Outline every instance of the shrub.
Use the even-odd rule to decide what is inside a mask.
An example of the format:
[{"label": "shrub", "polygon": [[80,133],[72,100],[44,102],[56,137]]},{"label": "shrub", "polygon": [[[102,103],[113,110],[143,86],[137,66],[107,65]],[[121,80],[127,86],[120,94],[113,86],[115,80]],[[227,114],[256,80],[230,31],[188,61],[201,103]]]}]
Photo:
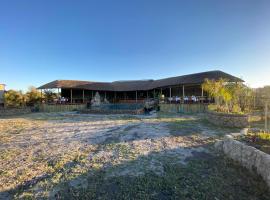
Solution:
[{"label": "shrub", "polygon": [[258,134],[258,137],[263,140],[269,140],[270,142],[270,133],[269,133],[262,132]]},{"label": "shrub", "polygon": [[45,90],[44,93],[44,98],[46,102],[50,103],[54,102],[54,100],[58,98],[58,95],[55,93],[49,90]]},{"label": "shrub", "polygon": [[28,91],[25,95],[26,103],[28,106],[33,106],[41,101],[41,93],[39,92],[38,91],[35,87],[29,87]]},{"label": "shrub", "polygon": [[4,98],[5,104],[7,107],[20,107],[24,105],[25,105],[25,101],[23,93],[21,91],[9,90],[4,94]]},{"label": "shrub", "polygon": [[241,83],[229,82],[223,79],[217,80],[219,81],[214,80],[210,80],[206,79],[202,86],[203,86],[204,90],[212,97],[215,99],[216,107],[215,111],[224,112],[241,113],[250,111],[252,103],[254,98],[254,95],[253,90]]}]

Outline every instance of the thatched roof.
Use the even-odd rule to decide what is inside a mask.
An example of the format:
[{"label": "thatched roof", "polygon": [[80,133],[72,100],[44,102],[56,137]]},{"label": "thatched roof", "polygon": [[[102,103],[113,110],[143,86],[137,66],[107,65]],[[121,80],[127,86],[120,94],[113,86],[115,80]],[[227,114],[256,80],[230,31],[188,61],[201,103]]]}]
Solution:
[{"label": "thatched roof", "polygon": [[58,80],[51,82],[39,87],[38,89],[66,88],[72,88],[93,90],[106,91],[127,91],[146,90],[150,90],[156,88],[178,85],[201,84],[205,81],[206,78],[209,79],[217,80],[221,78],[226,80],[230,82],[245,82],[239,78],[226,73],[221,71],[209,71],[205,72],[193,74],[174,77],[156,80],[138,80],[126,81],[104,82],[94,82],[86,81],[64,80]]}]

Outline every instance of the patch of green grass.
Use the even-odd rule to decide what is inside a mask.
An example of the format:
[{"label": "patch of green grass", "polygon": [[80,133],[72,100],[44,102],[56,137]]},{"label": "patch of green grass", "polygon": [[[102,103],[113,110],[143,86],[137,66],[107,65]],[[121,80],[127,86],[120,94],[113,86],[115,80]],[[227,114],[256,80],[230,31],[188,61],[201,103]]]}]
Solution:
[{"label": "patch of green grass", "polygon": [[170,130],[171,135],[176,136],[182,135],[183,136],[195,134],[197,134],[202,131],[200,127],[196,125],[199,125],[197,124],[195,119],[191,120],[175,120],[174,122],[170,122],[168,125],[168,127]]},{"label": "patch of green grass", "polygon": [[82,199],[241,199],[269,199],[270,194],[266,184],[262,180],[260,177],[250,174],[236,163],[221,156],[210,159],[200,159],[192,160],[186,165],[176,165],[169,162],[164,164],[164,175],[160,176],[155,174],[156,173],[149,172],[142,176],[122,176],[107,178],[105,176],[104,171],[98,171],[88,179],[88,188],[68,188],[63,187],[56,195],[61,199],[71,198]]},{"label": "patch of green grass", "polygon": [[258,133],[258,137],[263,140],[268,140],[270,143],[270,133],[262,132],[260,133]]},{"label": "patch of green grass", "polygon": [[258,132],[260,133],[249,133],[249,134],[237,137],[237,139],[246,143],[249,145],[254,147],[266,153],[270,154],[270,133],[262,132]]}]

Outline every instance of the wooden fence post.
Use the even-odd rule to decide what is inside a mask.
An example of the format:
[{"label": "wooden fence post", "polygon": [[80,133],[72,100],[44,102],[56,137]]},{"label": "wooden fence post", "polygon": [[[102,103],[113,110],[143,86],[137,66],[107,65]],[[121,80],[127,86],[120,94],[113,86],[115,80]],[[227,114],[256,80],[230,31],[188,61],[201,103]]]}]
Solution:
[{"label": "wooden fence post", "polygon": [[268,104],[266,100],[265,107],[265,132],[269,131],[268,130]]}]

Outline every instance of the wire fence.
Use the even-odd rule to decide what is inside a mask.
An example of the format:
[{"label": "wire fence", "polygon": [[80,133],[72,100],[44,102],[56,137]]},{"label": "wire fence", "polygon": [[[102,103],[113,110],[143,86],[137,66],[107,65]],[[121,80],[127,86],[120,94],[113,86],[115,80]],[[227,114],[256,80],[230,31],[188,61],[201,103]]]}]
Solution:
[{"label": "wire fence", "polygon": [[259,113],[261,115],[261,119],[264,123],[264,129],[267,133],[268,132],[270,131],[270,99],[269,97],[261,96],[255,96],[254,98],[253,107],[252,105],[253,109],[252,108],[253,113]]}]

